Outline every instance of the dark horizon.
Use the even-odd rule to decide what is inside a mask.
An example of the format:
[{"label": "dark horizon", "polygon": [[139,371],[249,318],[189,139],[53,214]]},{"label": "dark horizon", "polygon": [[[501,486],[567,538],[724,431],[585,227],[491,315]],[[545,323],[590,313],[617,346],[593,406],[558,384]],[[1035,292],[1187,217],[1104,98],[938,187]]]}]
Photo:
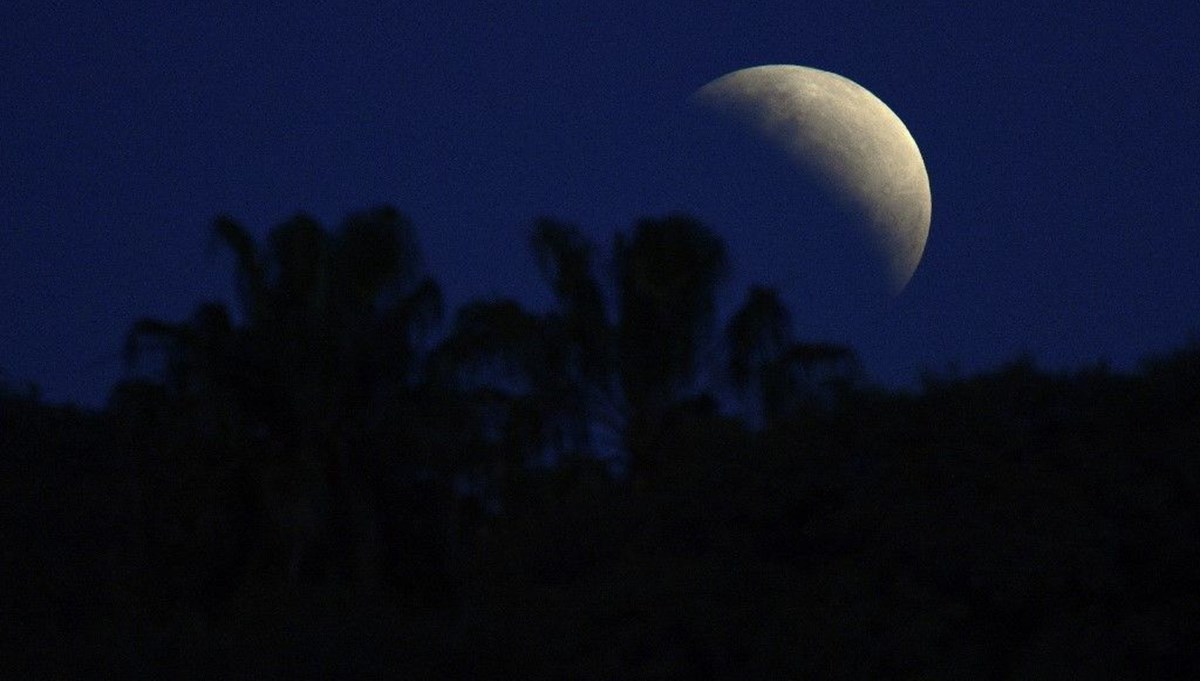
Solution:
[{"label": "dark horizon", "polygon": [[183,319],[141,318],[130,330],[127,356],[145,370],[121,383],[103,413],[50,406],[0,387],[0,534],[7,538],[0,570],[4,664],[37,676],[128,678],[243,675],[457,678],[808,678],[841,669],[853,678],[1029,678],[1077,673],[1092,678],[1192,678],[1199,670],[1197,592],[1200,401],[1200,343],[1178,348],[1125,375],[1100,367],[1068,374],[1047,372],[1025,359],[984,374],[927,376],[913,394],[882,390],[866,381],[850,347],[795,338],[783,299],[770,288],[751,288],[733,316],[718,314],[715,289],[729,255],[714,232],[685,215],[643,220],[613,240],[611,273],[595,270],[597,247],[572,225],[539,221],[531,245],[556,305],[536,313],[511,300],[474,300],[454,313],[449,336],[423,344],[443,305],[440,289],[415,259],[413,231],[397,210],[381,207],[355,213],[332,229],[298,216],[256,241],[236,220],[217,221],[215,238],[236,262],[237,307],[202,303]]}]

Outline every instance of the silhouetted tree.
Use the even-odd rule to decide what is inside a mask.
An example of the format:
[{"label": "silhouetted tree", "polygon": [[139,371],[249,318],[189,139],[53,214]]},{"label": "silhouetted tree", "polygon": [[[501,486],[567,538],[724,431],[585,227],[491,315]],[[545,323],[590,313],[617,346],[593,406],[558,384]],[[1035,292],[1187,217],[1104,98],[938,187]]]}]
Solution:
[{"label": "silhouetted tree", "polygon": [[631,236],[618,235],[613,249],[618,309],[616,341],[620,384],[629,419],[624,439],[634,470],[646,470],[654,465],[653,440],[660,429],[663,416],[672,405],[695,392],[702,351],[711,346],[710,341],[715,324],[715,297],[726,268],[725,250],[719,239],[696,220],[678,214],[659,220],[640,220]]},{"label": "silhouetted tree", "polygon": [[[467,302],[444,340],[426,354],[422,338],[440,309],[436,285],[421,277],[406,223],[390,208],[353,215],[332,233],[302,215],[273,229],[261,244],[232,220],[217,221],[217,241],[234,254],[241,311],[207,302],[181,322],[141,320],[131,328],[126,349],[132,369],[101,414],[47,404],[0,388],[0,612],[0,658],[50,676],[107,676],[238,675],[266,667],[290,675],[396,675],[429,678],[903,678],[980,677],[1195,678],[1200,620],[1195,565],[1200,559],[1200,349],[1196,344],[1153,358],[1126,374],[1101,364],[1074,372],[1049,372],[1027,357],[975,376],[927,376],[914,392],[868,386],[849,347],[797,341],[777,292],[756,286],[724,327],[725,356],[719,367],[713,299],[724,261],[719,242],[697,222],[680,216],[642,221],[616,241],[608,277],[597,273],[594,250],[574,227],[543,219],[534,227],[533,249],[558,305],[541,315],[505,299]],[[721,371],[763,422],[751,430],[702,391]],[[611,474],[591,440],[601,423],[616,435],[643,485]]]},{"label": "silhouetted tree", "polygon": [[744,303],[734,314],[726,325],[725,338],[728,355],[728,372],[730,383],[739,396],[748,401],[751,421],[774,418],[782,405],[776,404],[782,396],[777,394],[771,373],[794,340],[790,316],[775,290],[756,286],[751,288]]},{"label": "silhouetted tree", "polygon": [[[508,301],[465,309],[442,350],[442,357],[456,356],[477,369],[492,362],[520,375],[522,402],[522,409],[509,411],[513,429],[540,436],[529,452],[549,445],[562,452],[594,453],[593,432],[613,434],[633,470],[643,472],[651,466],[665,414],[703,389],[718,388],[715,299],[727,265],[722,242],[698,221],[681,214],[639,221],[630,235],[618,234],[614,244],[609,289],[616,304],[610,312],[595,268],[595,250],[575,226],[549,219],[537,221],[530,239],[537,262],[558,303],[556,310],[540,316],[522,311],[516,303]],[[788,313],[774,291],[756,286],[724,331],[729,361],[727,379],[769,420],[804,405],[828,402],[833,394],[855,386],[860,376],[854,354],[846,347],[793,341]]]},{"label": "silhouetted tree", "polygon": [[669,407],[696,392],[702,351],[711,348],[716,289],[724,272],[725,256],[721,241],[694,219],[680,215],[639,221],[630,237],[618,235],[613,251],[613,287],[617,303],[615,315],[607,310],[602,289],[594,272],[594,250],[575,226],[544,219],[535,224],[531,242],[540,267],[558,301],[557,311],[537,317],[508,302],[465,309],[443,348],[443,355],[514,370],[521,375],[527,408],[513,413],[526,421],[525,431],[532,419],[551,429],[558,451],[591,452],[591,428],[598,425],[616,433],[636,469],[647,465],[653,446],[651,441]]},{"label": "silhouetted tree", "polygon": [[[394,471],[407,452],[365,447],[361,437],[385,409],[412,397],[419,361],[416,344],[440,313],[440,294],[432,280],[418,278],[419,261],[410,225],[395,209],[385,208],[349,216],[337,233],[329,233],[302,214],[274,228],[261,248],[243,227],[225,217],[216,220],[215,235],[234,255],[244,323],[235,326],[221,304],[206,304],[182,325],[142,319],[131,330],[127,350],[131,363],[144,354],[149,342],[163,349],[163,395],[179,404],[194,434],[223,442],[245,460],[240,463],[256,482],[264,509],[283,545],[285,574],[294,582],[302,570],[324,562],[325,569],[350,570],[358,579],[371,580],[378,529],[367,483],[367,471]],[[330,564],[340,555],[349,555],[350,565]],[[326,545],[317,562],[315,546]]]}]

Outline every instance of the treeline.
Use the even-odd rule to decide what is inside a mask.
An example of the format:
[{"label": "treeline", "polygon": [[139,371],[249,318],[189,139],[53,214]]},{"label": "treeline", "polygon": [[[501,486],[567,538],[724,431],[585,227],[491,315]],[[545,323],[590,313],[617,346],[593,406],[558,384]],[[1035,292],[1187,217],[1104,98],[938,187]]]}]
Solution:
[{"label": "treeline", "polygon": [[445,326],[439,285],[423,270],[413,229],[397,210],[383,208],[349,216],[335,231],[301,215],[275,227],[261,244],[232,219],[218,218],[213,231],[234,257],[238,307],[205,302],[187,320],[141,320],[128,333],[128,372],[101,413],[44,405],[33,392],[5,389],[0,397],[3,659],[36,670],[110,676],[270,677],[372,675],[405,678],[1130,678],[1190,678],[1198,671],[1194,644],[1199,638],[1200,347],[1191,344],[1125,375],[1100,366],[1050,374],[1026,359],[972,378],[927,376],[917,392],[892,392],[871,384],[849,348],[796,339],[787,309],[773,290],[753,287],[729,319],[718,319],[715,298],[728,266],[720,239],[683,214],[643,220],[617,237],[606,259],[572,225],[541,219],[529,241],[557,306],[538,314],[511,300],[476,301],[459,308]]}]

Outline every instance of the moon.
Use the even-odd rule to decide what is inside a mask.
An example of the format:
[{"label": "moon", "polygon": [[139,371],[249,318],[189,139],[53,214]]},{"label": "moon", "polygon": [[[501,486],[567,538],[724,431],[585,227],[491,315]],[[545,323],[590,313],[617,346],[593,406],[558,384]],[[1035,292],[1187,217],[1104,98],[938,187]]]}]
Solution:
[{"label": "moon", "polygon": [[735,71],[709,82],[694,93],[691,100],[749,124],[857,208],[865,222],[872,241],[887,264],[891,293],[898,294],[905,288],[921,260],[928,235],[931,213],[931,196],[927,172],[918,145],[900,118],[871,92],[843,76],[818,69],[793,65],[764,65]]}]

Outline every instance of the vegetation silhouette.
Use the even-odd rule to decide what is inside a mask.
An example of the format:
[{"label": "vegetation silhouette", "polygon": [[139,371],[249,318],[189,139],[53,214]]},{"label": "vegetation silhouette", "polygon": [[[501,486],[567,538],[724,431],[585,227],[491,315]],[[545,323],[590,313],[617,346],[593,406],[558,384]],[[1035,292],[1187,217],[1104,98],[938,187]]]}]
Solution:
[{"label": "vegetation silhouette", "polygon": [[926,374],[916,391],[890,391],[871,384],[848,347],[798,340],[778,293],[756,286],[723,325],[714,302],[728,265],[719,238],[685,214],[648,218],[616,237],[607,264],[576,227],[550,218],[535,221],[529,242],[557,305],[541,314],[504,299],[467,302],[439,336],[442,305],[438,284],[423,271],[412,226],[387,206],[349,215],[334,231],[301,214],[271,229],[262,244],[231,218],[216,219],[214,240],[232,255],[240,305],[204,302],[185,321],[140,320],[128,333],[129,372],[101,412],[44,404],[35,391],[0,383],[0,485],[2,655],[5,665],[38,675],[278,677],[343,675],[433,678],[898,678],[1193,677],[1198,669],[1200,522],[1200,346],[1193,342],[1124,374],[1100,365],[1054,374],[1027,357],[969,378]]}]

